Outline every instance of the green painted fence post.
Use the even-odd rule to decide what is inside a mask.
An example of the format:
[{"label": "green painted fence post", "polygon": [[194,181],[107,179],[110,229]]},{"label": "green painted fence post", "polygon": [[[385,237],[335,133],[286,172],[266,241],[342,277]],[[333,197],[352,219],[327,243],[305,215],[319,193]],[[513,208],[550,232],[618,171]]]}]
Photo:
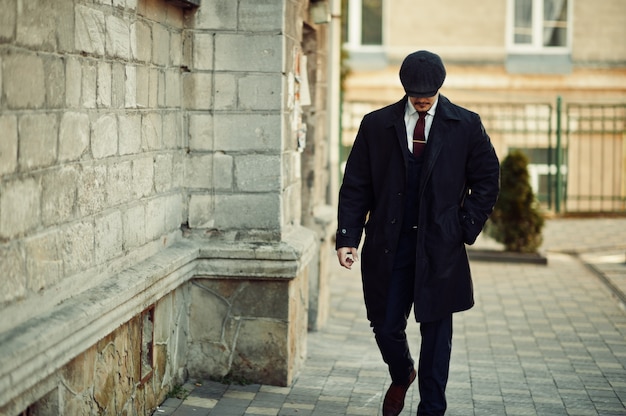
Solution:
[{"label": "green painted fence post", "polygon": [[561,209],[562,188],[563,188],[561,167],[562,163],[561,122],[561,110],[562,100],[561,96],[557,96],[556,111],[556,153],[555,157],[556,169],[556,185],[555,208],[555,213],[560,213]]}]

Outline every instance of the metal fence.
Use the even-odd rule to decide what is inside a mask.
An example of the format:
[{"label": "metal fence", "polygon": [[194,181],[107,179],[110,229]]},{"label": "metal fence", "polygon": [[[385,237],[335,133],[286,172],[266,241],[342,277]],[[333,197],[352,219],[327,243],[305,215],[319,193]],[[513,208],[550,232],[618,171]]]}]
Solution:
[{"label": "metal fence", "polygon": [[[557,212],[626,212],[626,104],[587,104],[567,103],[563,105],[558,97],[555,103],[460,103],[465,107],[479,113],[498,155],[502,160],[512,149],[522,150],[529,158],[528,168],[531,184],[536,196],[545,209]],[[363,115],[388,103],[370,102],[344,102],[342,118],[342,163],[347,156]]]},{"label": "metal fence", "polygon": [[564,117],[565,137],[563,144],[564,163],[569,167],[566,177],[566,184],[564,198],[567,211],[626,211],[626,104],[614,105],[587,105],[571,103],[565,105]]}]

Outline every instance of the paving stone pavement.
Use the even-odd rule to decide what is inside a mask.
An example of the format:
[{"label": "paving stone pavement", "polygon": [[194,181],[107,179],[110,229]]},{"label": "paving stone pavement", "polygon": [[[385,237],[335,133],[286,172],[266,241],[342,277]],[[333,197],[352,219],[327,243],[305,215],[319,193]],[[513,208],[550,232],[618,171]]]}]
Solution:
[{"label": "paving stone pavement", "polygon": [[[626,218],[595,218],[591,219],[552,219],[546,222],[542,250],[548,259],[548,265],[472,261],[476,306],[469,311],[455,315],[452,359],[448,390],[448,416],[519,416],[530,415],[553,416],[622,416],[626,415],[626,238]],[[348,271],[337,267],[333,268],[330,318],[324,329],[308,334],[308,354],[304,368],[291,387],[284,388],[265,385],[226,385],[204,380],[190,380],[183,388],[189,393],[185,399],[169,398],[155,411],[154,415],[188,416],[271,415],[325,416],[336,415],[379,415],[383,397],[390,380],[379,354],[365,315],[358,270]],[[420,395],[415,384],[408,392],[403,415],[415,415]],[[419,354],[419,326],[412,321],[407,331],[413,345],[414,358]],[[498,247],[493,241],[480,236],[477,247]]]}]

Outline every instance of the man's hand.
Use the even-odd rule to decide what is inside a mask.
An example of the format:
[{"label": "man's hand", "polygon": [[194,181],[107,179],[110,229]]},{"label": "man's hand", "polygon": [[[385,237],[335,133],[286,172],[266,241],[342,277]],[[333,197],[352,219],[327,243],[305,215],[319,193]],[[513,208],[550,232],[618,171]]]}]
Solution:
[{"label": "man's hand", "polygon": [[353,264],[359,259],[358,254],[357,248],[351,247],[342,247],[337,250],[337,254],[340,265],[348,269],[351,269]]}]

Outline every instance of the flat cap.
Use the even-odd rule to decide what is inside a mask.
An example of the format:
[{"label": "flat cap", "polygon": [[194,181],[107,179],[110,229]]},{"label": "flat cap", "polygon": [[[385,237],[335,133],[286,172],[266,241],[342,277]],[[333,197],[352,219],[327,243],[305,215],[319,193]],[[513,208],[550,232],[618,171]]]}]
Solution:
[{"label": "flat cap", "polygon": [[422,50],[409,54],[404,60],[399,71],[400,80],[408,96],[417,97],[430,97],[434,96],[444,83],[446,72],[443,62],[438,55],[428,51]]}]

